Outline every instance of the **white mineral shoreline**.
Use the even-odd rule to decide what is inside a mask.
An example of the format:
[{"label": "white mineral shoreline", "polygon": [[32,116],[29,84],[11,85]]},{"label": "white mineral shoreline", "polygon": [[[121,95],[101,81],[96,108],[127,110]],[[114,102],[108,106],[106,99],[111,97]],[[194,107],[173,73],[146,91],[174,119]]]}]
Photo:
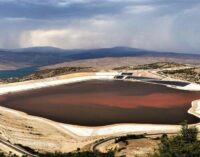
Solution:
[{"label": "white mineral shoreline", "polygon": [[[69,133],[70,132],[78,136],[88,137],[91,136],[104,136],[117,134],[140,133],[171,133],[178,132],[180,129],[180,125],[167,125],[145,124],[119,124],[97,127],[90,127],[73,125],[58,123],[54,122],[60,127],[64,129]],[[66,75],[55,77],[45,79],[28,81],[15,83],[5,84],[0,85],[0,95],[7,94],[7,93],[23,91],[42,88],[53,86],[78,82],[92,80],[110,80],[114,79],[114,76],[120,74],[117,72],[102,72],[94,73],[90,72],[92,73],[79,73]],[[188,111],[188,113],[192,114],[200,118],[200,100],[196,100],[192,102],[192,106]],[[176,88],[182,90],[189,90],[200,91],[200,85],[192,84],[189,85],[185,87],[169,86],[167,87]],[[196,125],[200,130],[200,123],[197,123]],[[14,110],[9,110],[14,112],[16,111]],[[46,119],[47,123],[49,123],[48,119],[47,121]],[[40,119],[40,118],[39,116],[38,119]]]},{"label": "white mineral shoreline", "polygon": [[[175,86],[176,89],[190,91],[200,91],[200,84],[192,83],[190,83],[190,84],[183,87]],[[172,88],[174,87],[172,86],[167,86]]]},{"label": "white mineral shoreline", "polygon": [[[133,123],[129,124],[130,123],[124,124],[116,124],[103,126],[95,127],[76,126],[78,125],[61,124],[63,123],[59,124],[68,130],[68,131],[72,132],[78,136],[86,137],[97,136],[113,136],[117,135],[136,134],[145,134],[143,133],[152,134],[171,133],[177,133],[180,129],[180,125],[170,125],[146,124],[137,124]],[[199,125],[198,123],[197,125]]]},{"label": "white mineral shoreline", "polygon": [[43,79],[35,80],[20,82],[4,84],[0,85],[0,95],[8,94],[8,93],[24,91],[35,89],[43,88],[47,87],[56,86],[60,85],[73,83],[85,81],[94,80],[111,80],[115,78],[113,77],[119,73],[115,72],[104,72],[92,73],[87,72],[89,73],[80,73],[64,75],[56,77],[49,78]]},{"label": "white mineral shoreline", "polygon": [[196,100],[192,102],[192,107],[188,110],[188,114],[189,113],[195,116],[200,118],[200,100]]}]

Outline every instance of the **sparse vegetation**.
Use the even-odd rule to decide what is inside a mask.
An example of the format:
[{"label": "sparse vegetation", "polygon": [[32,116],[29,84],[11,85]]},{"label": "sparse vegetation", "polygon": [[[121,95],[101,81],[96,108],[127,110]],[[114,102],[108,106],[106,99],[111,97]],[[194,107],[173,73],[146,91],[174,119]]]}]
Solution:
[{"label": "sparse vegetation", "polygon": [[[110,151],[106,153],[101,153],[97,151],[93,152],[87,151],[83,152],[79,152],[69,153],[62,153],[58,152],[52,153],[43,153],[43,154],[41,153],[35,154],[39,157],[114,157],[114,152],[112,151]],[[13,155],[11,154],[5,155],[4,153],[0,153],[0,157],[18,157],[17,155]],[[26,157],[25,155],[24,157]]]},{"label": "sparse vegetation", "polygon": [[58,153],[60,152],[52,153],[41,154],[37,155],[40,157],[114,157],[114,152],[112,151],[110,151],[106,153],[101,153],[97,151],[93,152],[87,151],[83,152],[79,152],[71,153]]},{"label": "sparse vegetation", "polygon": [[146,138],[145,134],[133,135],[135,134],[132,135],[122,136],[115,139],[115,143],[124,142],[128,140],[135,139],[137,139]]},{"label": "sparse vegetation", "polygon": [[[23,148],[25,150],[30,153],[39,157],[114,157],[115,152],[113,151],[109,151],[106,153],[102,153],[98,151],[93,151],[95,152],[89,151],[81,151],[79,147],[76,152],[64,153],[59,152],[51,153],[41,153],[27,146],[24,146],[20,144],[16,144],[16,146]],[[3,154],[5,153],[0,153],[0,157],[17,157],[17,155],[11,155],[13,154],[7,155]],[[24,157],[26,157],[25,155]]]},{"label": "sparse vegetation", "polygon": [[22,77],[21,78],[17,77],[5,79],[3,81],[7,83],[17,82],[31,80],[42,79],[46,78],[53,77],[66,74],[77,72],[87,72],[92,71],[94,70],[90,67],[63,67],[59,68],[53,69],[48,69],[37,71],[30,75]]},{"label": "sparse vegetation", "polygon": [[155,151],[153,155],[150,156],[152,157],[199,157],[200,155],[200,141],[197,140],[197,136],[198,132],[197,128],[193,127],[188,127],[187,123],[185,123],[182,125],[182,129],[180,134],[172,137],[168,137],[165,133],[162,137],[159,146],[158,150]]},{"label": "sparse vegetation", "polygon": [[4,153],[0,153],[0,157],[5,157]]},{"label": "sparse vegetation", "polygon": [[30,147],[19,144],[14,144],[19,147],[20,147],[28,152],[32,154],[37,154],[38,152],[31,148]]},{"label": "sparse vegetation", "polygon": [[158,73],[163,74],[171,77],[180,79],[189,81],[191,82],[200,83],[200,69],[198,68],[190,68],[186,69],[172,70],[165,70]]},{"label": "sparse vegetation", "polygon": [[170,62],[158,62],[154,63],[142,65],[134,66],[126,66],[114,68],[113,70],[140,70],[155,69],[164,69],[168,68],[181,67],[186,66],[183,64],[176,63]]}]

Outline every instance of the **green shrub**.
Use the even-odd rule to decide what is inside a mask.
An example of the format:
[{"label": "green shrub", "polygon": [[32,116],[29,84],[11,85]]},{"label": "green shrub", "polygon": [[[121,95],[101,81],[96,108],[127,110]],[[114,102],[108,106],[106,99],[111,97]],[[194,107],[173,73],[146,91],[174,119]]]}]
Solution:
[{"label": "green shrub", "polygon": [[107,152],[109,153],[101,153],[97,151],[93,152],[87,151],[83,152],[69,153],[62,153],[56,152],[58,153],[52,153],[40,154],[37,156],[42,157],[114,157],[114,152],[112,151]]},{"label": "green shrub", "polygon": [[198,132],[197,128],[193,127],[189,128],[187,124],[185,122],[182,126],[182,129],[180,134],[172,137],[168,137],[165,133],[161,138],[161,139],[158,150],[154,152],[154,154],[150,156],[155,157],[200,157],[200,141],[197,140],[197,136]]},{"label": "green shrub", "polygon": [[145,138],[145,134],[133,135],[135,134],[132,135],[122,136],[115,139],[115,143],[121,142],[125,142],[127,140],[134,139],[138,139]]}]

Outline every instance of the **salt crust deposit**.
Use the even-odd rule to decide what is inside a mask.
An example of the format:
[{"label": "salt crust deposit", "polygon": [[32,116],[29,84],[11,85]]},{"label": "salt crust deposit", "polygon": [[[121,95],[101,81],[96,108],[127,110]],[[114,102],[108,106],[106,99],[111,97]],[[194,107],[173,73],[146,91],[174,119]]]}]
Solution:
[{"label": "salt crust deposit", "polygon": [[192,114],[200,118],[200,100],[196,100],[192,102],[192,106],[188,111],[188,113]]},{"label": "salt crust deposit", "polygon": [[[197,104],[196,112],[200,115],[200,101],[198,101]],[[200,116],[199,117],[200,119]]]},{"label": "salt crust deposit", "polygon": [[183,87],[175,87],[178,89],[182,90],[195,91],[200,91],[200,85],[199,84],[191,83],[190,84]]}]

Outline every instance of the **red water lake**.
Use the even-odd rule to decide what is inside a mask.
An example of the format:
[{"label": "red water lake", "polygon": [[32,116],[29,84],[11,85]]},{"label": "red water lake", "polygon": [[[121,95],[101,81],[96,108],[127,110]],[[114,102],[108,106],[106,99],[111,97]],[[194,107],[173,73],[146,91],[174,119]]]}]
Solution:
[{"label": "red water lake", "polygon": [[145,83],[138,82],[118,81],[86,81],[88,82],[83,82],[59,86],[21,92],[0,96],[0,105],[6,107],[18,110],[34,115],[54,120],[60,122],[72,124],[95,126],[119,123],[140,123],[163,124],[178,124],[186,120],[190,123],[195,123],[200,122],[198,118],[187,113],[187,110],[191,107],[191,103],[193,100],[200,99],[200,92],[183,91],[166,87],[165,86]]}]

